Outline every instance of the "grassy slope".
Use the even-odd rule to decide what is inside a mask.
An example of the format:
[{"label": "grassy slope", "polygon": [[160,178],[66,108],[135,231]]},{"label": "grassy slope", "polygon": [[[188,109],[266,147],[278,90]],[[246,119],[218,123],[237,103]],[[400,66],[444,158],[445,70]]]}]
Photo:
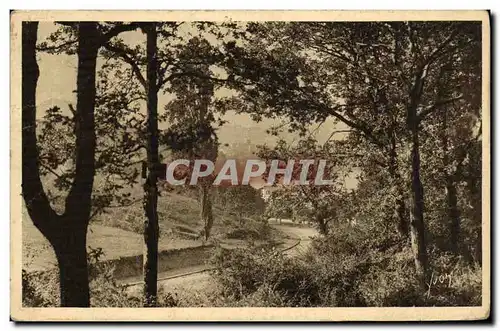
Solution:
[{"label": "grassy slope", "polygon": [[[140,255],[143,250],[142,224],[144,216],[141,202],[131,206],[111,209],[106,213],[101,215],[91,222],[90,230],[88,234],[88,245],[92,248],[102,248],[105,254],[104,259],[111,259],[123,256]],[[199,215],[199,205],[196,199],[184,195],[168,193],[159,198],[158,209],[160,221],[160,241],[159,245],[161,250],[202,245],[202,241],[194,238],[203,227]],[[28,216],[25,208],[23,205],[23,267],[29,270],[35,270],[55,266],[56,261],[53,251],[44,237],[34,226]],[[215,219],[212,234],[213,238],[221,238],[238,227],[238,221],[224,216],[221,210],[215,207],[214,212]],[[255,225],[251,221],[247,221],[243,226],[251,227]]]},{"label": "grassy slope", "polygon": [[[142,253],[143,247],[143,239],[141,234],[123,230],[118,228],[92,224],[87,236],[88,240],[87,245],[93,248],[101,247],[105,254],[104,259],[112,259],[124,256],[138,255]],[[36,270],[50,268],[56,266],[56,258],[48,242],[29,219],[23,219],[23,267],[29,270]],[[167,238],[161,238],[160,243],[160,249],[164,250],[169,249],[197,246],[203,244],[199,241]]]},{"label": "grassy slope", "polygon": [[[186,195],[171,193],[163,193],[158,202],[158,211],[161,237],[176,238],[186,238],[195,239],[199,234],[203,226],[200,217],[199,203],[196,199]],[[144,214],[142,207],[142,203],[139,202],[131,206],[120,208],[115,208],[109,209],[107,213],[100,215],[96,221],[100,224],[138,233],[142,233]],[[213,227],[212,235],[217,237],[227,230],[227,226],[235,222],[232,218],[227,218],[221,210],[215,206],[213,211],[215,220]]]}]

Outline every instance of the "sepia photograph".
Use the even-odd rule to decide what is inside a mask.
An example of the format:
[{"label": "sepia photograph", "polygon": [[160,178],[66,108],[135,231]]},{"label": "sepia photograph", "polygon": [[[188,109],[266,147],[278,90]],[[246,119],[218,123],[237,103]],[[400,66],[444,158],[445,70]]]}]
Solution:
[{"label": "sepia photograph", "polygon": [[490,17],[486,11],[11,11],[11,318],[15,321],[358,321],[481,320],[490,316]]}]

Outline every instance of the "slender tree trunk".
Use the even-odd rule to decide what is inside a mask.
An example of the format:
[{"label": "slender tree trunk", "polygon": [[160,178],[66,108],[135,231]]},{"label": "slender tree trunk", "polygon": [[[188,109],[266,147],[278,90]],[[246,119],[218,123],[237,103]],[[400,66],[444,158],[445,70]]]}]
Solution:
[{"label": "slender tree trunk", "polygon": [[449,164],[450,166],[449,157],[448,128],[448,108],[444,106],[441,116],[442,125],[441,132],[441,141],[443,152],[443,165],[444,181],[446,202],[446,211],[447,223],[449,224],[450,234],[450,251],[456,255],[460,254],[460,244],[459,240],[460,224],[457,196],[457,192],[454,179],[452,175],[450,175]]},{"label": "slender tree trunk", "polygon": [[424,217],[424,197],[423,186],[420,177],[420,162],[419,133],[420,119],[417,113],[418,106],[422,95],[425,80],[427,76],[428,68],[427,64],[419,70],[416,75],[414,84],[410,93],[410,98],[407,110],[407,125],[411,140],[411,153],[410,157],[411,173],[411,187],[410,210],[410,235],[415,264],[417,278],[424,289],[428,273],[428,263],[427,248]]},{"label": "slender tree trunk", "polygon": [[47,196],[43,188],[39,168],[39,151],[37,146],[36,125],[36,91],[39,74],[39,69],[36,60],[36,49],[38,22],[23,22],[22,25],[22,168],[22,191],[28,212],[34,224],[42,233],[47,239],[56,229],[58,216],[51,207]]},{"label": "slender tree trunk", "polygon": [[398,220],[398,230],[399,234],[405,238],[409,237],[408,236],[409,228],[407,217],[406,206],[404,198],[403,199],[404,194],[402,191],[402,189],[398,189],[398,196],[399,196],[396,200],[395,204],[395,208],[394,212],[397,220]]},{"label": "slender tree trunk", "polygon": [[148,127],[147,157],[148,163],[148,175],[144,188],[144,207],[146,219],[144,225],[144,235],[145,249],[143,263],[144,289],[144,298],[143,305],[147,307],[153,307],[157,305],[158,249],[159,229],[157,209],[158,192],[156,167],[159,162],[158,149],[158,122],[157,107],[158,103],[157,90],[157,40],[156,23],[150,23],[144,26],[147,37],[147,80],[148,84],[147,95]]},{"label": "slender tree trunk", "polygon": [[329,231],[328,230],[327,222],[325,220],[322,216],[318,216],[317,215],[316,222],[318,225],[319,231],[321,235],[327,236]]},{"label": "slender tree trunk", "polygon": [[65,213],[59,216],[51,207],[40,178],[39,165],[39,155],[36,134],[36,87],[39,74],[36,58],[37,22],[23,22],[22,79],[23,129],[22,133],[23,143],[23,167],[22,180],[23,194],[28,212],[34,224],[52,245],[59,263],[61,305],[69,307],[88,307],[90,303],[86,249],[86,235],[91,209],[91,197],[95,168],[94,164],[95,146],[94,117],[95,93],[95,69],[100,36],[95,22],[81,22],[78,27],[79,41],[78,47],[77,106],[75,120],[76,146],[75,177],[65,202]]},{"label": "slender tree trunk", "polygon": [[204,225],[204,234],[205,240],[208,240],[210,235],[211,229],[213,225],[213,214],[211,198],[210,191],[210,183],[206,183],[206,179],[202,179],[201,188],[202,193],[201,196],[201,215],[202,221]]},{"label": "slender tree trunk", "polygon": [[410,234],[415,263],[416,271],[417,275],[422,283],[425,284],[425,280],[428,272],[428,260],[427,256],[425,232],[424,213],[424,198],[423,187],[420,178],[420,164],[419,147],[418,134],[415,129],[412,135],[411,169],[411,192],[410,227]]}]

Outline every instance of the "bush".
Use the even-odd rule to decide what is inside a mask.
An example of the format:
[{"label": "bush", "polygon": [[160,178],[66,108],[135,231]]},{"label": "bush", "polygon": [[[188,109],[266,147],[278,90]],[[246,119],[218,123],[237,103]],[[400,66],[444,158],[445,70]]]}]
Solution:
[{"label": "bush", "polygon": [[[223,304],[230,306],[316,306],[342,307],[461,306],[481,305],[481,269],[479,265],[470,265],[464,259],[435,250],[430,253],[430,259],[433,263],[427,285],[421,284],[415,277],[415,268],[411,248],[399,238],[391,239],[391,236],[376,232],[376,228],[369,226],[365,229],[357,229],[352,227],[339,225],[331,231],[330,236],[313,238],[308,251],[303,255],[291,257],[269,247],[265,248],[252,247],[241,249],[227,250],[219,249],[213,259],[216,270],[213,275],[225,300]],[[379,233],[379,240],[375,239]]]},{"label": "bush", "polygon": [[212,275],[220,286],[221,295],[236,301],[243,300],[243,302],[250,300],[255,302],[256,298],[263,300],[260,305],[274,305],[278,302],[287,303],[288,306],[313,306],[319,304],[319,289],[313,280],[314,272],[304,261],[288,257],[282,253],[270,247],[250,247],[229,250],[219,249],[213,258],[213,262],[216,268]]},{"label": "bush", "polygon": [[225,238],[230,239],[255,240],[270,240],[274,239],[275,234],[272,229],[267,223],[260,220],[254,220],[249,218],[245,218],[241,224],[237,225],[227,224],[231,228],[225,233]]},{"label": "bush", "polygon": [[89,273],[89,280],[91,304],[92,307],[141,307],[142,303],[141,298],[128,294],[126,286],[121,285],[117,283],[114,277],[114,268],[108,263],[106,261],[102,262],[101,260],[104,255],[102,248],[94,248],[89,247],[88,257]]},{"label": "bush", "polygon": [[462,257],[455,256],[450,253],[441,253],[432,256],[433,265],[431,277],[432,281],[428,281],[427,287],[431,282],[431,289],[425,293],[429,304],[440,306],[480,306],[482,301],[482,270],[480,265],[476,263],[472,265]]},{"label": "bush", "polygon": [[362,295],[363,299],[367,306],[386,307],[400,307],[425,306],[424,291],[414,276],[414,266],[412,257],[409,248],[391,255],[379,254],[378,262],[372,261],[360,281],[359,291]]},{"label": "bush", "polygon": [[41,272],[35,272],[29,273],[23,269],[22,272],[22,303],[23,307],[53,307],[59,305],[59,300],[58,273],[53,271]]},{"label": "bush", "polygon": [[241,228],[237,228],[227,233],[225,237],[228,239],[247,239],[254,240],[259,239],[260,235],[256,230],[250,229]]},{"label": "bush", "polygon": [[262,248],[253,247],[229,250],[219,249],[213,259],[213,263],[217,268],[213,275],[220,287],[221,293],[224,297],[234,301],[229,305],[274,306],[342,306],[347,307],[364,305],[363,299],[358,289],[360,278],[367,267],[359,263],[359,257],[352,252],[354,248],[346,244],[344,253],[331,248],[331,240],[315,239],[313,243],[313,247],[307,255],[298,257],[290,257],[279,251],[270,247]]}]

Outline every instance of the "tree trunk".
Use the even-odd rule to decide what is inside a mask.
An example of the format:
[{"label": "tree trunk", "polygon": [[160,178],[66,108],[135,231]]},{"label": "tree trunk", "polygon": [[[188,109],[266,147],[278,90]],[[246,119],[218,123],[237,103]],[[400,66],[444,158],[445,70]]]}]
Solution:
[{"label": "tree trunk", "polygon": [[204,225],[204,234],[205,240],[208,240],[210,235],[211,229],[213,225],[213,214],[211,198],[210,193],[210,183],[206,183],[206,179],[202,179],[201,188],[202,193],[201,196],[201,215],[202,221]]},{"label": "tree trunk", "polygon": [[318,224],[318,228],[321,235],[327,236],[329,231],[328,230],[327,222],[325,220],[322,216],[318,216],[316,219],[316,223]]},{"label": "tree trunk", "polygon": [[36,124],[36,91],[39,74],[39,69],[36,60],[36,47],[38,22],[23,22],[22,25],[22,192],[28,212],[34,224],[47,239],[53,231],[57,231],[57,224],[58,216],[51,207],[41,181],[39,168],[39,151],[37,147]]},{"label": "tree trunk", "polygon": [[144,188],[144,208],[146,219],[144,225],[144,235],[145,249],[143,262],[144,292],[143,305],[146,307],[153,307],[157,305],[158,249],[159,229],[157,209],[158,192],[156,167],[159,162],[158,149],[158,122],[157,107],[158,103],[157,90],[157,40],[156,23],[147,23],[144,28],[147,36],[147,85],[148,139],[147,146],[148,176]]},{"label": "tree trunk", "polygon": [[63,252],[55,252],[59,262],[61,284],[61,304],[66,306],[83,307],[88,307],[90,303],[86,246],[86,237],[91,211],[92,202],[91,198],[95,173],[95,154],[96,144],[94,111],[95,107],[96,88],[95,84],[97,56],[99,48],[100,36],[96,22],[81,22],[79,26],[78,64],[77,83],[77,103],[75,119],[76,129],[76,143],[75,176],[66,200],[65,211],[61,221],[68,225],[59,230],[64,233],[53,247],[58,247]]},{"label": "tree trunk", "polygon": [[40,178],[39,165],[39,155],[36,134],[36,87],[39,74],[36,58],[37,22],[23,22],[22,78],[23,167],[22,182],[23,194],[28,212],[34,224],[52,245],[59,263],[61,305],[69,307],[88,307],[90,303],[89,296],[87,259],[86,252],[86,234],[90,215],[92,187],[95,170],[94,162],[95,148],[94,115],[95,95],[95,73],[97,54],[99,46],[99,34],[96,23],[90,22],[80,23],[78,28],[79,40],[78,47],[77,106],[75,118],[76,149],[75,168],[75,177],[65,202],[65,213],[59,216],[51,207]]},{"label": "tree trunk", "polygon": [[59,268],[60,294],[61,306],[68,307],[88,307],[90,300],[89,291],[88,268],[86,246],[86,239],[87,227],[76,228],[73,226],[66,228],[66,235],[62,236],[54,241],[54,246]]},{"label": "tree trunk", "polygon": [[418,278],[422,287],[425,287],[428,271],[428,260],[425,233],[424,210],[424,194],[420,176],[419,133],[420,119],[417,113],[418,106],[423,92],[424,83],[427,75],[428,67],[428,63],[416,73],[414,84],[410,93],[410,98],[407,110],[407,126],[411,139],[411,154],[410,158],[411,170],[411,187],[410,210],[410,235],[415,264],[417,278]]},{"label": "tree trunk", "polygon": [[81,22],[79,26],[78,62],[77,85],[77,107],[75,117],[76,146],[75,169],[75,177],[66,200],[65,209],[65,214],[71,222],[81,221],[88,224],[91,210],[91,196],[95,172],[95,151],[96,147],[95,124],[94,110],[95,106],[96,88],[95,77],[96,79],[96,63],[100,40],[100,35],[95,22]]},{"label": "tree trunk", "polygon": [[442,171],[444,175],[444,181],[446,202],[446,216],[450,231],[450,249],[453,254],[458,255],[460,248],[459,237],[460,227],[459,212],[457,203],[457,192],[454,177],[450,173],[448,132],[448,108],[444,107],[441,114],[442,127],[441,130],[441,141],[443,152],[443,167]]},{"label": "tree trunk", "polygon": [[411,189],[410,230],[410,234],[417,276],[424,286],[428,271],[428,261],[427,257],[425,233],[424,212],[424,197],[422,184],[420,178],[420,162],[418,136],[416,130],[412,133],[413,137],[411,159]]}]

